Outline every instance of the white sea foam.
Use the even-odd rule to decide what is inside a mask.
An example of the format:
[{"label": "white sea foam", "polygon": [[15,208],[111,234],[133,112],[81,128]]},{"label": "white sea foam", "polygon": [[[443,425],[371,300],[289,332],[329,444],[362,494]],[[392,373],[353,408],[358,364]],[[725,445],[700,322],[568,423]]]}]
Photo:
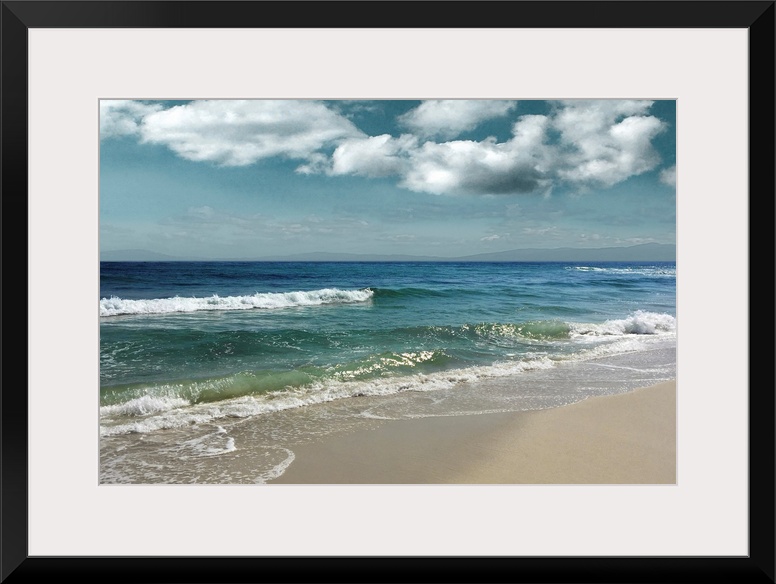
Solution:
[{"label": "white sea foam", "polygon": [[671,314],[649,312],[639,310],[623,319],[609,320],[601,324],[581,323],[570,323],[570,337],[634,334],[639,335],[672,334],[676,331],[676,320]]},{"label": "white sea foam", "polygon": [[135,300],[116,297],[100,299],[100,317],[136,314],[154,314],[187,313],[202,311],[224,311],[258,309],[273,309],[322,305],[327,304],[358,303],[367,301],[372,298],[374,293],[371,289],[345,290],[334,288],[325,288],[320,290],[277,293],[260,293],[242,296],[181,297]]},{"label": "white sea foam", "polygon": [[192,457],[206,457],[219,456],[236,450],[235,441],[233,437],[227,435],[226,431],[223,427],[218,426],[216,432],[181,442],[176,448],[180,451],[179,456],[185,458]]},{"label": "white sea foam", "polygon": [[178,397],[174,397],[146,395],[119,404],[108,405],[100,407],[100,416],[118,415],[139,416],[171,410],[189,405],[189,401]]},{"label": "white sea foam", "polygon": [[600,344],[591,343],[590,347],[583,350],[577,355],[576,360],[583,361],[622,354],[639,352],[649,350],[660,349],[675,346],[675,341],[673,337],[669,335],[624,335],[611,342]]},{"label": "white sea foam", "polygon": [[254,479],[256,484],[263,484],[282,475],[295,459],[295,455],[293,451],[285,448],[278,448],[284,451],[287,455],[285,459],[271,469],[262,473]]},{"label": "white sea foam", "polygon": [[162,429],[180,428],[196,423],[203,423],[226,418],[243,418],[312,405],[353,397],[390,395],[407,391],[430,392],[451,388],[457,384],[518,374],[525,371],[552,368],[555,362],[546,357],[529,360],[502,362],[487,366],[478,366],[416,375],[355,381],[326,380],[295,388],[264,395],[239,397],[214,403],[206,403],[183,407],[189,403],[185,402],[177,409],[159,410],[157,414],[128,423],[109,419],[112,414],[124,412],[117,410],[101,410],[103,418],[100,430],[102,436],[132,433],[147,433]]},{"label": "white sea foam", "polygon": [[675,267],[665,266],[650,266],[628,267],[613,267],[591,266],[570,266],[565,269],[586,272],[594,272],[629,275],[627,274],[654,276],[676,276],[676,271]]}]

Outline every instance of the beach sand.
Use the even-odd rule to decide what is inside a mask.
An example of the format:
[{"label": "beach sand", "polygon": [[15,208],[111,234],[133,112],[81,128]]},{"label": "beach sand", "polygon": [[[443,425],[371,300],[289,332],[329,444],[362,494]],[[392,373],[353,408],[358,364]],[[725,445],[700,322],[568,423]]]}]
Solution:
[{"label": "beach sand", "polygon": [[269,484],[676,484],[676,384],[672,381],[618,395],[595,397],[567,406],[535,411],[388,421],[376,428],[327,437],[295,449],[296,458],[285,473]]}]

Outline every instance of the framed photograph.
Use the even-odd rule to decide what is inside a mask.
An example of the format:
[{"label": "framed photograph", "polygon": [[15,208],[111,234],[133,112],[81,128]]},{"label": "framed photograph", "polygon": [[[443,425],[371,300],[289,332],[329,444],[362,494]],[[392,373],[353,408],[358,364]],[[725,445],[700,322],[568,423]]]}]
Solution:
[{"label": "framed photograph", "polygon": [[[2,392],[2,582],[35,582],[70,576],[80,581],[242,582],[257,581],[418,581],[774,582],[774,378],[748,351],[762,343],[761,323],[773,323],[774,2],[476,2],[436,3],[246,2],[69,2],[3,1],[2,108],[3,207],[6,230],[6,382]],[[24,386],[12,374],[16,360],[26,361]],[[26,321],[16,323],[18,297],[25,298]]]}]

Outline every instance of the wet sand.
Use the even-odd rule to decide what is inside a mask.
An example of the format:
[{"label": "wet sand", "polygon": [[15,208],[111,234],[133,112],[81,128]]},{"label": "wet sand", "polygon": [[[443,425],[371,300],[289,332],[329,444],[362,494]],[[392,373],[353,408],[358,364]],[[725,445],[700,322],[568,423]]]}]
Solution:
[{"label": "wet sand", "polygon": [[676,383],[672,381],[618,395],[595,397],[563,407],[534,411],[389,421],[378,427],[329,437],[296,448],[294,461],[284,473],[270,484],[676,484]]}]

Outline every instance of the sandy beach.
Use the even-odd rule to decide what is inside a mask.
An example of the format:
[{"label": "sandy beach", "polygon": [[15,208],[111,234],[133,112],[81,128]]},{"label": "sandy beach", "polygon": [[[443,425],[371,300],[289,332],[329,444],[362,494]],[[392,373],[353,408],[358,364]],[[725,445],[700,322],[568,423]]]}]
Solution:
[{"label": "sandy beach", "polygon": [[672,381],[618,395],[595,397],[567,406],[534,411],[389,421],[376,428],[326,437],[320,441],[299,447],[289,468],[271,484],[676,484],[676,383]]}]

